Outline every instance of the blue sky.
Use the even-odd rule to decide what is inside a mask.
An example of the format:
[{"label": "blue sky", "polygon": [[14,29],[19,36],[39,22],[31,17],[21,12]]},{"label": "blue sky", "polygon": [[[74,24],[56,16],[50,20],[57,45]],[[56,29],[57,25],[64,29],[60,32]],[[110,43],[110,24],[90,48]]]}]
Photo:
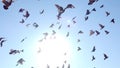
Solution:
[{"label": "blue sky", "polygon": [[[118,53],[120,50],[120,42],[120,32],[119,28],[120,24],[119,21],[119,16],[120,8],[119,10],[120,2],[118,1],[114,1],[114,2],[110,0],[104,1],[106,0],[100,0],[92,5],[86,5],[88,4],[88,0],[80,0],[82,1],[76,0],[77,1],[71,0],[39,0],[24,0],[15,0],[9,8],[8,10],[4,10],[3,8],[3,4],[4,3],[0,2],[0,16],[1,20],[0,25],[0,37],[5,37],[6,41],[7,40],[4,44],[0,49],[0,68],[31,68],[32,66],[35,68],[42,68],[42,67],[46,68],[47,64],[52,68],[56,68],[58,66],[61,68],[64,63],[64,59],[66,59],[67,63],[65,64],[65,68],[67,68],[67,65],[70,64],[71,68],[95,68],[93,67],[100,68],[115,68],[120,67],[119,62],[120,64],[120,56]],[[76,7],[72,9],[68,9],[60,16],[63,17],[59,20],[58,21],[56,16],[58,12],[56,6],[55,8],[55,4],[57,4],[63,7],[64,7],[68,4],[72,4]],[[57,35],[56,34],[56,39],[48,39],[51,38],[50,36],[45,40],[42,43],[38,41],[40,40],[44,37],[43,33],[48,32],[50,35],[52,32],[52,30],[55,30]],[[26,22],[22,24],[18,22],[23,18],[24,20],[23,14],[25,13],[19,13],[19,8],[24,8],[24,9],[29,11],[30,15],[25,21]],[[24,49],[24,52],[19,54],[13,55],[9,55],[10,48],[11,49],[20,49],[18,50]],[[91,12],[87,21],[84,20],[85,14],[87,9],[91,10],[92,8],[96,8],[96,12]],[[89,30],[96,30],[100,31],[100,35],[96,36],[95,34],[91,36],[89,36]],[[25,61],[23,65],[21,65],[15,66],[17,62],[22,57]],[[40,25],[39,26],[38,28],[35,28],[31,25],[35,22]],[[106,60],[104,60],[103,53],[105,53],[110,57]],[[105,28],[101,30],[98,24],[101,24],[105,25]],[[76,15],[75,21],[78,23],[73,24],[72,22],[72,18],[75,17]],[[91,51],[94,45],[95,47],[96,45],[96,51],[93,53]],[[79,30],[82,30],[84,33],[80,35],[77,34]],[[110,21],[113,17],[115,19],[115,23],[110,23]],[[92,61],[91,60],[93,54],[96,57],[96,60]],[[105,12],[106,11],[110,12],[110,14],[107,18]],[[104,30],[108,30],[110,33],[107,35],[105,34]],[[82,48],[81,49],[80,51],[76,51],[78,46]],[[65,37],[68,31],[70,33],[69,37]],[[23,43],[19,42],[26,37],[27,37]],[[56,25],[52,28],[48,27],[52,24]],[[40,15],[40,10],[41,12],[44,8],[44,13]],[[104,8],[100,8],[101,4],[104,4]],[[60,30],[58,30],[58,28],[61,24],[62,26]],[[26,27],[26,24],[32,24],[28,27]],[[40,53],[37,53],[40,47],[41,51]],[[70,24],[70,29],[66,26]],[[80,42],[77,42],[77,39],[80,39]],[[66,56],[64,56],[65,51],[66,52]],[[60,24],[56,23],[60,22]]]}]

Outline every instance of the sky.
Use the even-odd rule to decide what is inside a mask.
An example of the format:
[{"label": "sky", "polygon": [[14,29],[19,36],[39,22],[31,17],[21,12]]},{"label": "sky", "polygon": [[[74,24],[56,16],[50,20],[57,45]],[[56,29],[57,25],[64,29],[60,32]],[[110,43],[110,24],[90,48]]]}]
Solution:
[{"label": "sky", "polygon": [[[38,68],[47,68],[47,64],[51,68],[58,68],[56,67],[62,68],[62,67],[64,63],[65,68],[67,68],[70,63],[70,68],[115,68],[120,67],[120,54],[117,53],[120,52],[120,35],[119,37],[120,33],[119,27],[120,25],[119,21],[120,21],[119,17],[120,17],[118,13],[120,12],[119,5],[120,7],[120,1],[118,0],[113,2],[112,0],[99,0],[99,1],[92,4],[93,5],[88,5],[89,0],[14,0],[14,4],[13,2],[7,11],[3,8],[3,4],[4,3],[0,2],[0,33],[0,37],[4,37],[6,41],[4,42],[2,47],[0,47],[0,68],[33,68],[31,67]],[[75,8],[70,9],[70,8],[65,11],[61,16],[62,17],[58,20],[57,18],[58,10],[55,5],[56,3],[64,8],[68,5],[66,4],[71,4],[75,6]],[[19,54],[11,55],[9,53],[11,49],[24,50],[24,52],[20,52]],[[97,11],[93,11],[87,16],[89,17],[87,21],[85,21],[86,11],[87,9],[91,11],[94,7]],[[89,36],[90,30],[98,30],[100,33],[97,37],[96,34]],[[22,57],[25,61],[22,65],[20,64],[16,67],[17,62]],[[30,16],[26,19],[22,16],[26,13],[24,12],[27,11],[30,13]],[[99,24],[103,24],[105,27],[101,31],[99,25]],[[20,13],[18,9],[22,8],[26,10],[22,13]],[[103,55],[104,53],[108,55],[108,59],[104,60],[104,56]],[[36,23],[40,26],[39,27],[35,28],[32,23]],[[93,46],[97,47],[95,52],[90,52],[93,48]],[[111,14],[107,17],[105,13],[107,10]],[[44,33],[48,33],[48,35],[45,40],[44,38]],[[76,23],[73,23],[72,20],[73,17],[77,17],[75,19]],[[113,23],[109,22],[114,18],[115,19],[115,23]],[[23,19],[26,21],[23,24],[19,22]],[[104,31],[105,30],[106,30],[110,32],[110,33],[106,35]],[[79,30],[83,31],[83,34],[78,34]],[[93,55],[96,59],[93,61],[91,61]],[[53,35],[52,36],[53,30],[57,33]],[[54,25],[51,29],[50,26],[51,24],[55,24]],[[69,35],[67,38],[66,35],[69,31]],[[43,14],[39,13],[43,10],[44,10]],[[78,51],[78,47],[82,48],[80,49],[82,50]],[[104,7],[100,8],[101,5],[104,5]],[[25,39],[22,43],[21,40],[25,38]],[[61,29],[58,29],[60,25],[61,25]],[[77,42],[78,39],[80,39],[80,42]],[[25,25],[30,24],[28,27]],[[42,40],[43,38],[43,41],[39,41]],[[70,27],[67,26],[70,25]],[[66,64],[65,62],[66,59]]]}]

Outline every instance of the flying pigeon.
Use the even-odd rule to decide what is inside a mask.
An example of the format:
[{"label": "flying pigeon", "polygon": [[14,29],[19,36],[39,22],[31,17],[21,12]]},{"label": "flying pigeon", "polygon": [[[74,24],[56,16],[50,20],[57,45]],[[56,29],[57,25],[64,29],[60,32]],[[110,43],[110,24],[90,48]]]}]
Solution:
[{"label": "flying pigeon", "polygon": [[74,8],[76,7],[71,4],[68,4],[65,9],[70,8]]},{"label": "flying pigeon", "polygon": [[23,18],[20,22],[21,23],[23,24],[25,22]]},{"label": "flying pigeon", "polygon": [[7,40],[1,40],[0,43],[1,48],[2,47],[4,42]]},{"label": "flying pigeon", "polygon": [[57,28],[60,29],[61,29],[62,25],[62,24]]},{"label": "flying pigeon", "polygon": [[83,34],[83,31],[79,30],[78,34]]},{"label": "flying pigeon", "polygon": [[9,53],[9,54],[13,54],[13,55],[17,53],[23,52],[25,50],[17,50],[11,49]]},{"label": "flying pigeon", "polygon": [[64,64],[63,63],[62,68],[64,68]]},{"label": "flying pigeon", "polygon": [[69,32],[67,32],[66,37],[70,36],[69,35]]},{"label": "flying pigeon", "polygon": [[55,30],[52,30],[52,35],[55,35],[56,34]]},{"label": "flying pigeon", "polygon": [[101,31],[105,26],[101,24],[99,24],[100,28]]},{"label": "flying pigeon", "polygon": [[39,13],[42,14],[44,13],[44,9]]},{"label": "flying pigeon", "polygon": [[80,51],[81,49],[82,48],[78,47],[77,51]]},{"label": "flying pigeon", "polygon": [[24,40],[28,38],[26,37],[24,38],[20,41],[22,43],[24,41],[26,41]]},{"label": "flying pigeon", "polygon": [[87,15],[85,18],[85,21],[87,21],[89,17]]},{"label": "flying pigeon", "polygon": [[67,68],[70,68],[70,64],[69,63]]},{"label": "flying pigeon", "polygon": [[23,62],[24,62],[26,61],[22,58],[20,58],[17,62],[16,66],[18,66],[20,63],[22,66]]},{"label": "flying pigeon", "polygon": [[52,24],[48,27],[50,28],[53,28],[54,24]]},{"label": "flying pigeon", "polygon": [[110,14],[111,13],[106,11],[105,14],[106,12],[106,16],[109,16]]},{"label": "flying pigeon", "polygon": [[96,11],[95,7],[94,9],[93,7],[92,11]]},{"label": "flying pigeon", "polygon": [[110,22],[115,23],[114,17],[113,20],[112,18]]},{"label": "flying pigeon", "polygon": [[26,11],[25,15],[22,16],[25,17],[27,19],[30,15],[28,11]]},{"label": "flying pigeon", "polygon": [[104,60],[108,59],[108,57],[105,53],[104,56]]},{"label": "flying pigeon", "polygon": [[87,16],[88,14],[89,16],[90,12],[87,8],[86,13]]},{"label": "flying pigeon", "polygon": [[22,8],[21,8],[20,7],[19,12],[22,12],[26,10]]},{"label": "flying pigeon", "polygon": [[107,34],[111,33],[109,31],[105,30],[105,33]]},{"label": "flying pigeon", "polygon": [[90,32],[89,36],[92,36],[95,32],[96,31],[90,30]]},{"label": "flying pigeon", "polygon": [[100,8],[103,8],[104,6],[105,5],[101,5]]},{"label": "flying pigeon", "polygon": [[4,39],[4,37],[0,37],[0,41]]},{"label": "flying pigeon", "polygon": [[94,58],[96,57],[92,56],[92,61],[96,59]]},{"label": "flying pigeon", "polygon": [[77,39],[77,42],[80,42],[80,39]]},{"label": "flying pigeon", "polygon": [[70,28],[70,25],[67,25],[68,28]]},{"label": "flying pigeon", "polygon": [[94,46],[91,52],[95,52],[96,49],[95,46]]},{"label": "flying pigeon", "polygon": [[33,24],[33,27],[38,28],[39,26],[35,21]]},{"label": "flying pigeon", "polygon": [[6,11],[12,3],[14,1],[12,0],[8,0],[10,1],[6,0],[2,0],[3,5],[4,3],[3,7]]},{"label": "flying pigeon", "polygon": [[95,30],[96,34],[97,37],[100,33],[99,31]]},{"label": "flying pigeon", "polygon": [[75,20],[76,16],[71,19],[74,20]]},{"label": "flying pigeon", "polygon": [[88,5],[92,5],[96,0],[89,0]]}]

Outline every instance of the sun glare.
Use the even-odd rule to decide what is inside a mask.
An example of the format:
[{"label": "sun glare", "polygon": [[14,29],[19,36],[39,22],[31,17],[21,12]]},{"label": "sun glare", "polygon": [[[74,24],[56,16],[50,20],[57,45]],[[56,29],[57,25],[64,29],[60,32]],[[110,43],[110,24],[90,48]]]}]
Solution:
[{"label": "sun glare", "polygon": [[70,46],[69,42],[65,39],[65,37],[60,36],[62,35],[57,35],[57,34],[54,36],[47,36],[47,38],[41,42],[38,43],[38,47],[36,48],[39,48],[38,52],[40,53],[37,53],[36,58],[36,62],[38,66],[39,64],[39,67],[43,68],[47,66],[48,65],[50,65],[51,68],[57,68],[55,67],[60,66],[61,67],[65,62],[70,60],[70,52],[71,54],[70,50]]}]

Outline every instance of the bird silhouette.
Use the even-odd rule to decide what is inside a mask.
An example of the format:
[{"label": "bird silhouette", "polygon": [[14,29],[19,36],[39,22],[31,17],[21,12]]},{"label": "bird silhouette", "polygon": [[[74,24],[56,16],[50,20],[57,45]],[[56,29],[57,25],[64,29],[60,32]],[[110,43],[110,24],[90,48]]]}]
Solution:
[{"label": "bird silhouette", "polygon": [[69,63],[67,68],[70,68],[70,64]]},{"label": "bird silhouette", "polygon": [[85,15],[89,15],[91,13],[90,10],[88,10],[87,8],[86,13]]},{"label": "bird silhouette", "polygon": [[6,42],[6,40],[1,40],[0,43],[1,48],[2,47],[4,42]]},{"label": "bird silhouette", "polygon": [[77,42],[80,42],[80,39],[77,39]]},{"label": "bird silhouette", "polygon": [[96,31],[90,30],[90,32],[89,36],[92,36],[95,32]]},{"label": "bird silhouette", "polygon": [[61,29],[62,25],[62,24],[57,28],[60,29]]},{"label": "bird silhouette", "polygon": [[24,40],[28,38],[26,37],[24,38],[20,41],[22,43],[24,41],[26,41]]},{"label": "bird silhouette", "polygon": [[100,28],[101,31],[105,26],[101,24],[99,24]]},{"label": "bird silhouette", "polygon": [[95,52],[96,49],[95,46],[94,46],[91,52]]},{"label": "bird silhouette", "polygon": [[105,30],[105,33],[107,34],[111,33],[109,31]]},{"label": "bird silhouette", "polygon": [[96,0],[89,0],[88,5],[92,5]]},{"label": "bird silhouette", "polygon": [[78,47],[77,51],[80,51],[81,49],[82,48]]},{"label": "bird silhouette", "polygon": [[85,33],[81,30],[79,30],[78,34],[82,34]]},{"label": "bird silhouette", "polygon": [[95,30],[96,34],[97,37],[100,33],[99,31]]},{"label": "bird silhouette", "polygon": [[35,21],[33,24],[33,27],[38,28],[39,26]]},{"label": "bird silhouette", "polygon": [[6,38],[4,38],[4,37],[0,37],[0,41]]},{"label": "bird silhouette", "polygon": [[87,21],[89,17],[87,15],[85,18],[85,21]]},{"label": "bird silhouette", "polygon": [[25,22],[23,18],[20,22],[21,23],[23,24]]},{"label": "bird silhouette", "polygon": [[9,55],[10,54],[16,55],[14,54],[22,52],[25,50],[21,49],[23,50],[18,50],[10,49]]},{"label": "bird silhouette", "polygon": [[105,12],[107,17],[108,16],[110,15],[110,12],[107,11]]},{"label": "bird silhouette", "polygon": [[10,1],[6,0],[2,0],[3,5],[4,3],[3,7],[6,11],[12,3],[14,1],[12,0],[8,0]]},{"label": "bird silhouette", "polygon": [[114,18],[110,20],[112,21],[109,22],[115,23],[115,19]]},{"label": "bird silhouette", "polygon": [[18,66],[20,63],[22,66],[23,62],[24,62],[26,61],[22,58],[20,58],[17,62],[16,66]]},{"label": "bird silhouette", "polygon": [[42,14],[44,13],[44,9],[39,13]]},{"label": "bird silhouette", "polygon": [[54,24],[52,24],[48,27],[50,28],[53,28]]},{"label": "bird silhouette", "polygon": [[22,8],[20,8],[19,11],[21,13],[26,10]]},{"label": "bird silhouette", "polygon": [[95,7],[94,9],[93,7],[92,11],[96,11]]},{"label": "bird silhouette", "polygon": [[66,37],[70,36],[69,35],[69,32],[67,32]]},{"label": "bird silhouette", "polygon": [[100,8],[103,8],[104,6],[105,5],[101,5]]},{"label": "bird silhouette", "polygon": [[52,30],[52,35],[55,35],[56,34],[55,30]]},{"label": "bird silhouette", "polygon": [[22,16],[25,17],[27,19],[30,15],[28,11],[26,11],[26,13]]},{"label": "bird silhouette", "polygon": [[95,59],[94,55],[93,57],[92,55],[92,61],[96,60]]},{"label": "bird silhouette", "polygon": [[103,56],[104,54],[104,60],[108,59],[108,57],[104,52]]}]

